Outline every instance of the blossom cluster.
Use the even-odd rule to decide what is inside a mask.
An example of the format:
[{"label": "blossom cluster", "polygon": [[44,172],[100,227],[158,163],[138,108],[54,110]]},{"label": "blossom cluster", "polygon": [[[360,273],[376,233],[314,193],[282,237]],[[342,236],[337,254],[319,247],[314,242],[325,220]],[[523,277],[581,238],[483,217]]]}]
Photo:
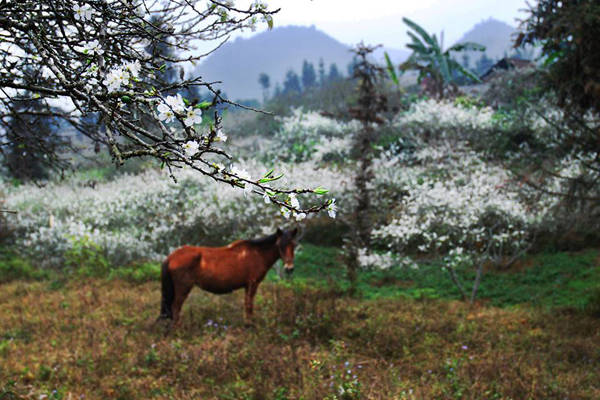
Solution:
[{"label": "blossom cluster", "polygon": [[273,145],[269,153],[276,158],[297,162],[312,160],[316,162],[326,161],[330,158],[337,158],[341,160],[347,157],[351,148],[351,141],[352,133],[361,128],[358,121],[342,122],[322,115],[315,111],[306,111],[301,108],[295,108],[290,116],[277,118],[281,125],[274,138]]},{"label": "blossom cluster", "polygon": [[[82,186],[76,179],[61,183],[52,183],[40,188],[32,184],[16,188],[0,187],[0,191],[6,195],[6,207],[17,210],[18,214],[9,217],[15,229],[12,238],[25,253],[47,266],[61,267],[65,254],[73,245],[73,239],[87,238],[99,246],[109,261],[116,266],[143,260],[160,261],[167,254],[183,244],[210,245],[221,244],[241,238],[251,238],[274,232],[276,227],[290,224],[270,207],[264,207],[263,198],[254,195],[244,199],[244,191],[208,180],[189,169],[177,172],[178,184],[160,171],[149,170],[139,175],[124,175],[108,182],[99,183],[95,188]],[[316,169],[308,163],[300,164],[282,164],[279,169],[289,180],[301,185],[312,186],[317,182],[327,185],[337,197],[347,190],[334,169]],[[243,176],[260,176],[266,167],[254,161],[240,161],[239,166],[233,165],[234,171]],[[332,203],[328,212],[333,213],[338,210],[336,204]]]},{"label": "blossom cluster", "polygon": [[429,132],[433,132],[441,136],[448,132],[457,130],[464,131],[479,131],[490,129],[494,124],[494,111],[489,107],[479,109],[475,107],[468,107],[446,100],[439,101],[434,99],[430,99],[414,103],[408,113],[401,113],[394,119],[393,124],[399,129],[410,129],[418,133]]},{"label": "blossom cluster", "polygon": [[[494,245],[518,246],[528,238],[532,227],[543,218],[550,204],[543,207],[528,204],[511,180],[508,172],[501,167],[488,164],[475,153],[465,148],[447,148],[441,149],[425,148],[412,155],[413,162],[406,158],[399,157],[377,160],[379,184],[394,187],[405,194],[401,201],[394,205],[390,222],[373,230],[374,239],[397,251],[416,249],[422,253],[432,253],[445,254],[454,249],[465,248],[472,250],[483,249],[490,239],[490,229]],[[400,161],[404,166],[398,169]]]}]

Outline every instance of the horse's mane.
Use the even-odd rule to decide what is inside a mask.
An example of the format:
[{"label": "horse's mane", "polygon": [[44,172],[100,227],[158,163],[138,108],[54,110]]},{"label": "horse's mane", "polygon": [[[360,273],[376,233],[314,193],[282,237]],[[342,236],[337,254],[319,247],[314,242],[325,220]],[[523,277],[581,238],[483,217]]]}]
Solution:
[{"label": "horse's mane", "polygon": [[277,234],[272,234],[270,235],[256,239],[251,239],[247,240],[248,243],[257,246],[273,245],[277,238]]}]

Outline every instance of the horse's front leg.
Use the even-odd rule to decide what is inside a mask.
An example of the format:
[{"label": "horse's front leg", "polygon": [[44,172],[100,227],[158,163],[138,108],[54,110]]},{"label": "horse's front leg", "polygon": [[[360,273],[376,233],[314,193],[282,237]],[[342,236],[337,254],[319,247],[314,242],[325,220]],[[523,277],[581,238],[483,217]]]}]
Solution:
[{"label": "horse's front leg", "polygon": [[253,304],[254,298],[256,294],[258,286],[258,282],[252,282],[246,287],[245,298],[245,325],[253,325]]}]

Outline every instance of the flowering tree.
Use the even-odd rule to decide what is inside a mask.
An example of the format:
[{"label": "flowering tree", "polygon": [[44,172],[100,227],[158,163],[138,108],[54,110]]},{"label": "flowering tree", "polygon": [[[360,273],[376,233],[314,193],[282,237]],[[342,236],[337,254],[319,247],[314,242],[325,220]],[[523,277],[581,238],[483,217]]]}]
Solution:
[{"label": "flowering tree", "polygon": [[[38,158],[48,166],[61,171],[69,167],[69,161],[52,146],[60,132],[42,134],[31,129],[27,134],[11,129],[13,120],[32,116],[50,119],[72,127],[85,136],[93,143],[97,152],[104,146],[108,147],[115,163],[120,164],[131,158],[151,157],[160,161],[175,180],[174,169],[188,167],[217,181],[244,189],[246,194],[256,193],[264,196],[266,201],[279,205],[285,215],[303,216],[332,206],[332,200],[321,205],[301,209],[295,195],[303,193],[326,194],[324,189],[288,189],[271,187],[269,183],[279,179],[272,170],[257,179],[238,167],[225,167],[223,163],[233,158],[220,144],[228,138],[221,128],[221,119],[216,110],[211,123],[201,125],[208,111],[220,104],[234,104],[226,99],[213,87],[216,82],[206,82],[194,77],[185,78],[183,64],[195,62],[208,54],[194,55],[193,40],[225,40],[232,31],[243,29],[254,29],[261,20],[272,27],[274,14],[263,0],[257,0],[247,8],[237,8],[233,0],[186,1],[124,0],[23,0],[0,2],[0,138],[0,151],[6,146],[16,144],[31,157]],[[200,88],[212,94],[212,102],[185,98],[182,93]],[[180,72],[178,81],[156,78],[173,70]],[[35,101],[36,107],[18,108],[13,105],[21,101]],[[78,150],[68,142],[60,146],[70,151]],[[170,51],[155,51],[151,49],[170,49]]]}]

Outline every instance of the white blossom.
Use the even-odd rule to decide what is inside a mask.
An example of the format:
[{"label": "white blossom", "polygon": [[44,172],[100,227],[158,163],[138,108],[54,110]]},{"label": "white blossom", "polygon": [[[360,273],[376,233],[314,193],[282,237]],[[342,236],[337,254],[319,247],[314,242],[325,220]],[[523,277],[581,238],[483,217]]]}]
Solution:
[{"label": "white blossom", "polygon": [[123,69],[119,68],[111,71],[108,73],[103,83],[107,87],[109,92],[113,92],[119,90],[122,85],[127,85],[129,82],[129,72]]},{"label": "white blossom", "polygon": [[159,120],[168,123],[172,122],[175,118],[175,115],[172,109],[167,105],[163,103],[162,103],[157,106],[157,110],[159,113],[159,117],[158,115]]},{"label": "white blossom", "polygon": [[125,63],[123,67],[129,71],[132,77],[133,77],[137,78],[141,69],[141,65],[138,59],[134,61],[126,64]]},{"label": "white blossom", "polygon": [[216,133],[215,140],[219,141],[226,142],[228,137],[226,137],[228,136],[221,131],[223,130],[219,128]]},{"label": "white blossom", "polygon": [[337,213],[338,209],[336,203],[335,205],[336,200],[335,197],[327,207],[326,209],[328,213],[328,215],[332,218],[336,218]]},{"label": "white blossom", "polygon": [[188,157],[191,157],[198,152],[199,146],[199,144],[195,141],[188,141],[182,146],[185,152]]},{"label": "white blossom", "polygon": [[190,107],[189,106],[186,110],[186,117],[184,121],[185,126],[189,127],[195,124],[200,124],[202,121],[202,110],[196,108]]},{"label": "white blossom", "polygon": [[94,40],[88,43],[87,43],[84,50],[88,52],[86,53],[90,55],[97,54],[101,55],[105,52],[104,51],[100,44],[98,40]]},{"label": "white blossom", "polygon": [[95,12],[95,10],[93,10],[89,4],[85,4],[82,6],[80,6],[77,4],[73,6],[73,11],[75,12],[74,17],[77,20],[84,21],[91,20]]},{"label": "white blossom", "polygon": [[290,195],[289,193],[289,202],[292,207],[298,209],[300,208],[300,204],[297,198],[295,193],[291,193]]},{"label": "white blossom", "polygon": [[239,168],[234,165],[231,165],[230,169],[231,173],[241,179],[250,180],[251,180],[251,176],[249,172],[244,169]]},{"label": "white blossom", "polygon": [[182,98],[180,94],[175,95],[177,96],[171,96],[173,95],[168,96],[165,100],[166,104],[171,107],[173,111],[179,113],[183,113],[184,111],[184,103]]}]

